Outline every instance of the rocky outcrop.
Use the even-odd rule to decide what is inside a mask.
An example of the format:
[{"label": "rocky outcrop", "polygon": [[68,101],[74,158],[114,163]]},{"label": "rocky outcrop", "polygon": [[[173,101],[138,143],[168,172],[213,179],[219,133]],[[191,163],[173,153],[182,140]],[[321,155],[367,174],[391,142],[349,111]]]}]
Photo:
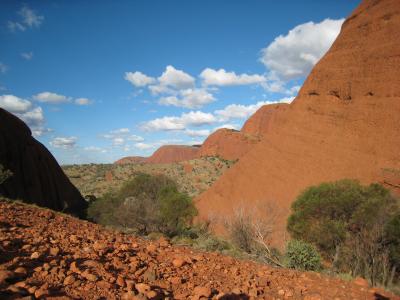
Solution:
[{"label": "rocky outcrop", "polygon": [[[266,218],[273,213],[271,207],[277,215],[272,240],[276,246],[284,246],[286,221],[290,211],[290,206],[300,192],[310,185],[346,178],[358,179],[363,183],[384,182],[394,190],[398,190],[398,175],[400,171],[400,41],[400,0],[365,0],[344,23],[340,34],[328,52],[314,68],[293,102],[284,109],[275,112],[264,135],[269,137],[264,138],[245,155],[210,188],[196,199],[201,218],[214,220],[215,230],[223,233],[223,228],[215,216],[230,216],[238,206],[255,207],[258,203],[267,209],[258,211],[261,217]],[[389,175],[383,170],[392,170]]]},{"label": "rocky outcrop", "polygon": [[241,130],[241,132],[250,135],[262,137],[265,133],[269,132],[270,124],[272,121],[274,114],[281,111],[286,110],[289,104],[285,103],[280,103],[276,104],[269,104],[265,105],[260,108],[246,121]]},{"label": "rocky outcrop", "polygon": [[150,157],[146,159],[146,163],[172,163],[184,161],[189,160],[196,158],[200,147],[195,146],[175,145],[164,145],[157,149]]},{"label": "rocky outcrop", "polygon": [[127,156],[129,157],[124,157],[114,162],[114,164],[119,164],[119,165],[123,164],[127,164],[142,163],[146,162],[147,157],[135,156]]},{"label": "rocky outcrop", "polygon": [[303,273],[293,270],[273,268],[267,265],[244,260],[239,260],[216,253],[203,253],[190,248],[173,246],[165,238],[155,241],[143,240],[130,234],[124,234],[106,229],[98,225],[42,209],[0,200],[0,292],[0,299],[174,299],[349,299],[400,299],[394,295],[377,288],[370,288],[365,280],[360,279],[350,282],[312,272]]},{"label": "rocky outcrop", "polygon": [[253,148],[263,137],[264,133],[268,131],[269,125],[276,112],[285,110],[288,105],[283,103],[281,104],[274,104],[264,105],[251,116],[246,122],[240,131],[225,128],[219,129],[213,133],[205,140],[198,153],[198,157],[214,156],[218,156],[224,159],[231,160],[237,160]]},{"label": "rocky outcrop", "polygon": [[198,153],[199,157],[213,156],[217,156],[229,160],[234,160],[238,159],[252,148],[259,141],[259,137],[249,134],[245,134],[241,132],[236,130],[228,129],[222,128],[224,129],[219,129],[213,133],[205,140]]},{"label": "rocky outcrop", "polygon": [[86,207],[86,202],[82,197],[78,190],[73,186],[55,159],[47,149],[40,143],[32,137],[31,132],[24,122],[5,110],[0,108],[0,163],[14,174],[2,184],[0,186],[0,194],[13,199],[19,199],[29,203],[33,203],[56,210],[82,215]]}]

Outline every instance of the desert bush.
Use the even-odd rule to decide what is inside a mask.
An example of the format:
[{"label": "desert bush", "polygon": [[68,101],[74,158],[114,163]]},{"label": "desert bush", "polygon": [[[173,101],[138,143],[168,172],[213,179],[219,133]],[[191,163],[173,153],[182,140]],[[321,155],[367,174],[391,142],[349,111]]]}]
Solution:
[{"label": "desert bush", "polygon": [[399,205],[398,200],[393,197],[388,190],[378,184],[372,184],[368,186],[363,186],[359,182],[351,180],[343,180],[331,183],[326,183],[306,189],[292,205],[292,213],[288,220],[287,228],[294,239],[300,239],[314,244],[325,258],[332,263],[334,272],[349,272],[353,276],[361,276],[370,280],[373,285],[380,284],[386,285],[393,280],[399,265],[398,247],[400,239],[400,230],[398,226]]},{"label": "desert bush", "polygon": [[312,244],[305,242],[301,240],[291,240],[287,245],[285,255],[285,263],[287,267],[297,269],[309,271],[316,271],[321,269],[321,259],[320,255],[317,250]]},{"label": "desert bush", "polygon": [[88,215],[90,219],[101,224],[129,229],[135,229],[138,234],[147,235],[152,232],[160,232],[168,236],[173,236],[178,234],[191,224],[193,217],[196,215],[197,211],[190,197],[183,193],[179,192],[175,182],[163,175],[158,175],[138,174],[134,179],[125,183],[118,191],[110,192],[99,199],[90,204],[88,211]]}]

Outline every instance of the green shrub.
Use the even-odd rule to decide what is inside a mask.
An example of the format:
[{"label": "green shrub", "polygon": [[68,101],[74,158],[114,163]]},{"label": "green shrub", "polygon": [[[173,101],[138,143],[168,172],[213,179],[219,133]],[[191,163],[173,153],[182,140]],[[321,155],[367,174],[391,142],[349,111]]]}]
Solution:
[{"label": "green shrub", "polygon": [[300,239],[314,244],[325,258],[332,263],[335,272],[349,273],[353,276],[361,276],[368,279],[374,285],[378,284],[386,285],[391,283],[400,265],[399,257],[400,233],[400,213],[398,200],[391,195],[389,191],[379,184],[371,184],[365,187],[355,180],[343,180],[331,183],[326,183],[306,189],[296,200],[292,205],[292,213],[289,218],[287,228],[293,239]]},{"label": "green shrub", "polygon": [[120,190],[108,193],[99,199],[89,205],[88,214],[89,218],[94,221],[101,224],[127,229],[134,229],[138,234],[145,235],[154,232],[160,232],[170,237],[178,234],[191,224],[193,217],[198,213],[190,197],[185,194],[178,191],[176,183],[164,175],[158,175],[138,174],[134,179],[124,184]]},{"label": "green shrub", "polygon": [[285,259],[287,267],[297,269],[311,271],[315,271],[320,270],[321,266],[321,259],[320,255],[316,249],[312,244],[299,240],[291,240],[287,245],[285,255]]}]

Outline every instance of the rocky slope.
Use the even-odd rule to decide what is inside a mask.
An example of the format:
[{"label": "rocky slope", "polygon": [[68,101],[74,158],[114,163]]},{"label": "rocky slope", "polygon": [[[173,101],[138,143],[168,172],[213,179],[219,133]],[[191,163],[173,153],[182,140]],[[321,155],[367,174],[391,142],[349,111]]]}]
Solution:
[{"label": "rocky slope", "polygon": [[154,242],[145,241],[135,237],[104,229],[100,226],[51,211],[11,202],[0,200],[0,287],[0,299],[174,299],[357,299],[400,299],[379,289],[371,289],[362,278],[352,282],[348,282],[314,273],[301,273],[293,270],[277,269],[247,261],[240,261],[215,253],[207,253],[195,252],[188,248],[171,246],[164,238]]},{"label": "rocky slope", "polygon": [[[251,209],[257,202],[273,208],[279,214],[274,230],[273,243],[281,247],[284,243],[286,220],[290,210],[290,206],[300,192],[307,187],[321,182],[349,178],[360,179],[363,183],[381,182],[394,191],[399,191],[400,157],[400,34],[400,0],[365,0],[344,23],[340,34],[328,52],[314,68],[301,89],[296,99],[284,109],[275,112],[269,122],[265,136],[254,148],[245,155],[210,188],[196,199],[201,218],[214,220],[215,229],[218,233],[223,231],[221,224],[215,216],[230,216],[238,206],[245,206]],[[262,217],[267,218],[271,211],[259,211]]]},{"label": "rocky slope", "polygon": [[40,143],[32,137],[31,132],[24,122],[8,112],[0,108],[0,118],[1,122],[0,131],[0,163],[7,169],[12,171],[13,175],[2,184],[0,186],[0,195],[15,199],[20,199],[27,202],[51,208],[55,210],[71,212],[80,215],[86,207],[86,202],[82,197],[79,192],[71,183],[49,151]]},{"label": "rocky slope", "polygon": [[146,160],[147,163],[171,163],[189,160],[197,157],[197,152],[199,151],[199,147],[194,146],[174,145],[164,145],[159,148],[148,158]]},{"label": "rocky slope", "polygon": [[114,164],[120,164],[118,165],[129,164],[138,163],[142,163],[146,162],[147,157],[135,156],[127,156],[129,157],[124,157],[114,162]]}]

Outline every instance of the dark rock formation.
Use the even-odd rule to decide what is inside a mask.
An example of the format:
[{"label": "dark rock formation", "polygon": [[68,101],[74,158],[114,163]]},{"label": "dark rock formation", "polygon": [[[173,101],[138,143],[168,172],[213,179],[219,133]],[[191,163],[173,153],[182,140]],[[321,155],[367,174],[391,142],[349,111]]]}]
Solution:
[{"label": "dark rock formation", "polygon": [[0,194],[11,199],[19,199],[28,203],[33,203],[38,205],[56,210],[83,216],[87,204],[79,192],[71,183],[51,153],[39,142],[32,137],[31,131],[25,123],[10,113],[0,108],[0,163],[14,174],[2,184],[0,186]]}]

